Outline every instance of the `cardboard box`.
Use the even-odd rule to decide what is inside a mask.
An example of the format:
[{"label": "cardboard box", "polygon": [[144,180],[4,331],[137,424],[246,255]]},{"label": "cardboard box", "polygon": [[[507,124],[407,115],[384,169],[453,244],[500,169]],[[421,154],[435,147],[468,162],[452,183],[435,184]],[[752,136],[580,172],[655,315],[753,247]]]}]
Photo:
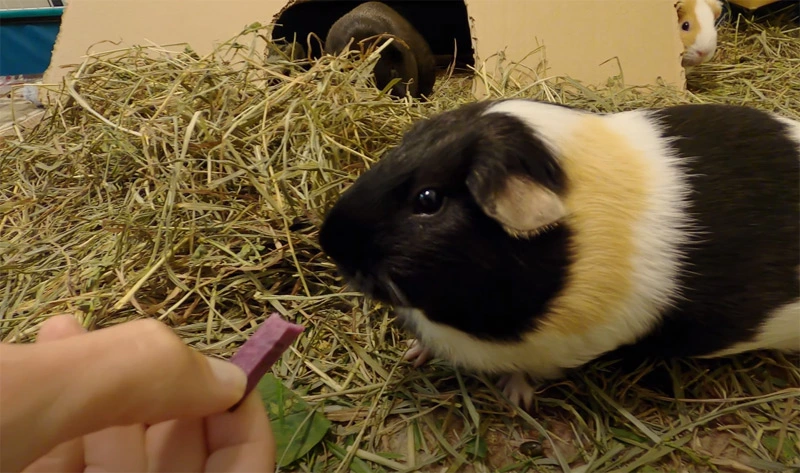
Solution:
[{"label": "cardboard box", "polygon": [[[516,61],[535,70],[546,60],[545,76],[566,75],[588,84],[601,84],[622,72],[626,85],[645,86],[661,81],[683,88],[685,84],[684,71],[680,64],[682,50],[673,0],[465,0],[416,2],[416,17],[440,23],[449,23],[469,35],[471,39],[458,45],[462,52],[469,46],[480,69],[493,75],[498,52],[503,52],[508,60]],[[347,10],[360,2],[261,0],[196,0],[189,2],[178,0],[70,0],[63,14],[61,28],[44,81],[48,84],[58,84],[66,72],[64,66],[82,63],[86,51],[103,52],[137,44],[162,46],[187,42],[200,54],[208,53],[218,42],[230,39],[254,22],[269,23],[274,20],[285,22],[284,34],[311,24],[320,25],[316,32],[321,39],[325,37],[328,27],[338,16],[323,13],[334,8]],[[295,15],[294,25],[289,24],[290,11],[296,8],[316,9],[316,14]],[[432,13],[433,8],[454,8],[459,6],[463,12],[460,21],[456,14]],[[409,12],[414,2],[385,2],[393,6],[399,3]],[[475,93],[479,97],[483,92],[476,86]],[[540,45],[545,47],[531,55]]]},{"label": "cardboard box", "polygon": [[[487,60],[486,69],[492,73],[496,60],[491,56],[504,48],[506,57],[535,69],[542,59],[546,60],[545,76],[566,75],[589,84],[603,84],[611,77],[622,74],[626,85],[641,86],[654,84],[660,81],[685,88],[685,72],[680,63],[683,49],[673,0],[528,0],[524,1],[468,0],[467,4],[473,21],[473,33],[476,39],[476,55],[478,60]],[[539,45],[545,46],[543,53],[525,57]],[[476,95],[483,92],[476,89]]]}]

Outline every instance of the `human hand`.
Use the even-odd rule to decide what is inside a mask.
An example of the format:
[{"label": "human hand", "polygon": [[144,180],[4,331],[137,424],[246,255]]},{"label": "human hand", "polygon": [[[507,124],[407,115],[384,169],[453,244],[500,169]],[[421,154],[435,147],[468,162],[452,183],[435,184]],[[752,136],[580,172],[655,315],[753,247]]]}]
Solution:
[{"label": "human hand", "polygon": [[233,413],[225,411],[240,399],[245,390],[246,376],[240,368],[228,362],[206,357],[187,346],[165,325],[153,320],[141,320],[87,333],[72,316],[56,316],[43,323],[35,344],[0,344],[0,410],[0,470],[33,472],[122,471],[127,472],[176,471],[273,472],[275,463],[275,442],[264,406],[254,391]]}]

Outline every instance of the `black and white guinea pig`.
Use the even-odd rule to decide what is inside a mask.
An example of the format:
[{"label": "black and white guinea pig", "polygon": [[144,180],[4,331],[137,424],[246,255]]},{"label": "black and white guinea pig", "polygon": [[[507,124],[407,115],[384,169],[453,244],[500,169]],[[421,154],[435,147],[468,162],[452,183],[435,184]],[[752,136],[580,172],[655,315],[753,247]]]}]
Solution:
[{"label": "black and white guinea pig", "polygon": [[719,357],[757,349],[800,350],[800,123],[768,112],[736,106],[692,105],[604,114],[522,99],[471,103],[414,124],[401,141],[343,193],[326,216],[319,233],[320,245],[352,288],[393,305],[400,320],[417,338],[405,357],[419,366],[434,355],[471,370],[504,375],[499,384],[512,402],[529,407],[534,391],[527,378],[552,379],[602,356],[626,352],[635,357]]},{"label": "black and white guinea pig", "polygon": [[386,41],[390,36],[396,39],[381,52],[381,57],[373,69],[377,86],[381,89],[385,88],[391,81],[397,78],[401,79],[390,91],[393,95],[403,97],[408,93],[415,98],[431,95],[435,81],[435,58],[426,40],[405,18],[392,8],[380,2],[366,2],[356,7],[340,18],[331,27],[325,39],[325,53],[337,55],[349,46],[351,50],[359,50],[358,43],[368,38],[373,38],[377,41]]},{"label": "black and white guinea pig", "polygon": [[675,5],[678,16],[678,24],[680,28],[680,37],[684,47],[684,53],[682,57],[682,66],[687,67],[697,66],[710,60],[716,51],[718,39],[716,23],[722,13],[722,4],[720,0],[678,0]]}]

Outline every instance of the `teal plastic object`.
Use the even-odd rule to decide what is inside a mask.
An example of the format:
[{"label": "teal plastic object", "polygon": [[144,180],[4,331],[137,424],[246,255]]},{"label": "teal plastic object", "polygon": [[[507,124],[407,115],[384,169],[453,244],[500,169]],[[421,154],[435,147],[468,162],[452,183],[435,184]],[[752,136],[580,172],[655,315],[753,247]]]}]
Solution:
[{"label": "teal plastic object", "polygon": [[54,7],[50,8],[39,8],[0,10],[0,76],[33,75],[42,75],[49,66],[53,49],[61,24],[61,17],[64,7]]}]

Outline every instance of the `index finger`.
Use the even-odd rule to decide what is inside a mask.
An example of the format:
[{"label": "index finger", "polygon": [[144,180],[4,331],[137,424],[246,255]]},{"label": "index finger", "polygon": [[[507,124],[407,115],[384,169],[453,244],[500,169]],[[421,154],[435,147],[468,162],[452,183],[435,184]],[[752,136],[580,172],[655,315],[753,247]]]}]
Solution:
[{"label": "index finger", "polygon": [[[90,333],[83,336],[47,344],[52,353],[44,353],[39,356],[51,358],[57,355],[65,360],[58,362],[70,376],[61,376],[62,388],[69,396],[63,401],[92,419],[77,424],[83,435],[109,426],[137,423],[151,424],[171,419],[205,416],[232,406],[242,394],[246,385],[246,375],[241,369],[226,361],[206,357],[186,345],[166,325],[151,319],[144,319]],[[57,401],[51,410],[53,415],[68,414]]]}]

